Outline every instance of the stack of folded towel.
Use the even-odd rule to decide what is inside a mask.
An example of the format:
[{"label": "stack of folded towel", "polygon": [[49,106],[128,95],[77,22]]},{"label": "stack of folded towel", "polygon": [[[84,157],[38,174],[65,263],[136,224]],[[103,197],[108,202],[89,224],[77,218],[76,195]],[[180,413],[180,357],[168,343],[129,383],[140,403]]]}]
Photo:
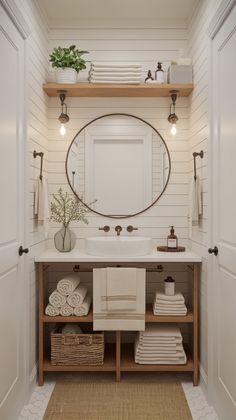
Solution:
[{"label": "stack of folded towel", "polygon": [[140,63],[113,63],[95,62],[91,64],[91,68],[89,74],[89,81],[92,83],[103,83],[124,84],[140,84],[142,75],[142,68]]},{"label": "stack of folded towel", "polygon": [[88,314],[92,300],[91,296],[87,293],[88,291],[84,285],[80,285],[80,278],[76,275],[69,275],[57,282],[57,289],[53,291],[49,297],[49,302],[45,310],[45,314],[49,316],[69,316],[73,315],[78,316],[85,316]]},{"label": "stack of folded towel", "polygon": [[137,331],[144,330],[145,326],[145,269],[127,268],[106,268],[102,269],[93,269],[93,330],[122,330]]},{"label": "stack of folded towel", "polygon": [[141,364],[185,364],[187,359],[183,346],[182,341],[182,335],[179,328],[174,326],[168,325],[147,325],[144,332],[138,332],[136,337],[135,344],[135,362]]},{"label": "stack of folded towel", "polygon": [[185,299],[182,293],[176,293],[175,295],[171,296],[165,295],[164,293],[157,291],[155,295],[155,298],[153,304],[153,311],[154,315],[166,315],[181,316],[185,316],[187,313],[187,308],[185,304]]}]

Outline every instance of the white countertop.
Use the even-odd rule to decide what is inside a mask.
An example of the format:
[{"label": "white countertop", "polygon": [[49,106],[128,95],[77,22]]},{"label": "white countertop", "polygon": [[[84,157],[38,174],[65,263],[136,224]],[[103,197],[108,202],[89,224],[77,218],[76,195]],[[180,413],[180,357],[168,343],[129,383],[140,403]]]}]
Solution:
[{"label": "white countertop", "polygon": [[202,257],[191,251],[187,250],[184,252],[159,252],[155,250],[148,254],[149,255],[140,256],[110,257],[89,255],[77,249],[75,249],[70,252],[66,253],[62,253],[54,249],[48,249],[41,254],[35,258],[35,262],[40,262],[47,263],[51,262],[80,263],[85,262],[89,263],[96,262],[146,262],[161,263],[176,262],[183,263],[187,262],[192,263],[199,263],[202,261]]}]

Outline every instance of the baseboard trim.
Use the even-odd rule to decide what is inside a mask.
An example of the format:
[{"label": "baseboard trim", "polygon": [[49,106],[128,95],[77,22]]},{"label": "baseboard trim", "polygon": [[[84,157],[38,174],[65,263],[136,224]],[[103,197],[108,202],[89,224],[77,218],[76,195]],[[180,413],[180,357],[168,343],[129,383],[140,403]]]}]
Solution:
[{"label": "baseboard trim", "polygon": [[200,385],[204,393],[207,400],[208,400],[208,380],[207,375],[205,371],[202,366],[201,364],[199,368],[200,374]]},{"label": "baseboard trim", "polygon": [[38,364],[36,363],[31,371],[30,376],[29,374],[29,379],[30,385],[32,382],[36,382],[38,368]]}]

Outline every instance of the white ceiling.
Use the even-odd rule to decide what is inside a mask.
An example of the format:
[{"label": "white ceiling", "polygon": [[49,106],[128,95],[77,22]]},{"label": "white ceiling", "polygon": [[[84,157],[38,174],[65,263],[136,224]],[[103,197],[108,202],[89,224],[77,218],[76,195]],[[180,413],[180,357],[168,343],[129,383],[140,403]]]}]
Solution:
[{"label": "white ceiling", "polygon": [[163,19],[177,19],[185,20],[190,16],[196,4],[200,0],[37,0],[40,7],[45,13],[49,22],[77,20],[82,21],[91,21],[120,20],[150,20],[154,21],[155,19],[159,21]]}]

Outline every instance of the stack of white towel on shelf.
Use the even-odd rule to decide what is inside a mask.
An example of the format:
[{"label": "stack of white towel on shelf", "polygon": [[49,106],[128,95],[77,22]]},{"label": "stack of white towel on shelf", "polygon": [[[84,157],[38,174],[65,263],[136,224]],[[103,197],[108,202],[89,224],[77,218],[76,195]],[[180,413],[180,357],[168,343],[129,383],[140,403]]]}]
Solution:
[{"label": "stack of white towel on shelf", "polygon": [[89,81],[92,83],[130,84],[140,84],[142,76],[142,67],[140,63],[113,63],[95,62],[91,64],[91,68],[89,74]]},{"label": "stack of white towel on shelf", "polygon": [[87,288],[83,285],[80,284],[80,278],[76,275],[71,274],[67,276],[59,281],[57,284],[57,288],[50,294],[49,298],[49,302],[45,310],[45,314],[49,316],[69,316],[73,315],[78,316],[86,316],[88,313],[91,305],[92,299],[88,292]]},{"label": "stack of white towel on shelf", "polygon": [[182,293],[177,293],[173,296],[169,296],[161,292],[157,291],[156,292],[153,304],[153,311],[154,315],[164,315],[169,316],[167,315],[180,316],[185,316],[187,313],[187,308],[185,304],[185,299]]},{"label": "stack of white towel on shelf", "polygon": [[138,332],[136,337],[135,344],[135,362],[141,364],[186,364],[186,355],[183,347],[182,340],[182,335],[179,328],[174,326],[168,325],[154,325],[148,324],[144,332]]},{"label": "stack of white towel on shelf", "polygon": [[145,330],[145,269],[127,268],[108,268],[101,269],[93,269],[93,330],[117,330],[121,331],[126,330],[133,331]]}]

